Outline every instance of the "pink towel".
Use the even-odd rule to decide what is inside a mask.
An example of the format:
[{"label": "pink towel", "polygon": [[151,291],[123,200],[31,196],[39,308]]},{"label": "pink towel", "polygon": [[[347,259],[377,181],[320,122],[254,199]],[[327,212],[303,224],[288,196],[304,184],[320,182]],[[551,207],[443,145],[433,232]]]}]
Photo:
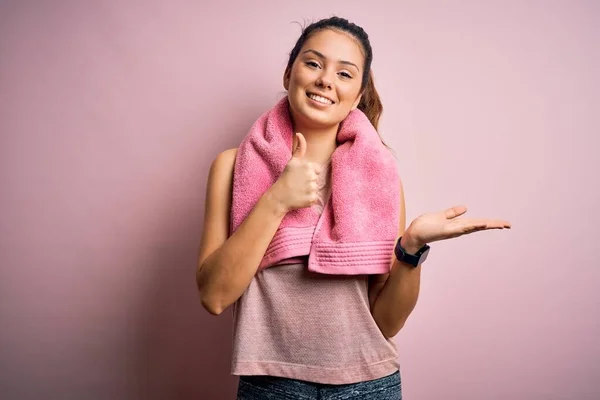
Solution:
[{"label": "pink towel", "polygon": [[[390,152],[382,143],[375,129],[362,111],[354,110],[342,121],[337,136],[338,146],[331,156],[331,195],[322,213],[318,214],[311,206],[286,213],[263,258],[258,270],[270,267],[287,258],[309,255],[308,269],[313,272],[342,275],[376,274],[389,272],[399,224],[399,176],[396,161]],[[286,96],[256,121],[240,145],[236,157],[233,180],[233,193],[231,215],[231,234],[235,231],[247,216],[260,198],[278,178],[292,156],[293,133],[288,100]]]}]

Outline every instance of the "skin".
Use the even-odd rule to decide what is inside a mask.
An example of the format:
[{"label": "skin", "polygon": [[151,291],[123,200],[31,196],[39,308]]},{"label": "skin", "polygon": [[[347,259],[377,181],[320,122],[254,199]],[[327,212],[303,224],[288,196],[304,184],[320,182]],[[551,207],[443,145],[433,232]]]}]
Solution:
[{"label": "skin", "polygon": [[[210,313],[218,315],[237,300],[249,285],[271,240],[285,215],[291,210],[311,206],[317,200],[317,178],[321,171],[319,166],[329,159],[336,147],[336,137],[339,124],[359,103],[364,55],[359,42],[350,35],[333,30],[325,30],[316,33],[305,43],[291,69],[284,72],[283,83],[288,95],[295,136],[291,158],[278,180],[268,189],[236,231],[228,238],[233,170],[237,149],[229,149],[218,155],[211,165],[207,186],[203,232],[200,245],[196,278],[202,304]],[[384,336],[393,337],[400,331],[417,303],[420,285],[421,265],[414,267],[399,261],[390,253],[391,273],[369,276],[369,300],[373,318]],[[413,254],[425,244],[486,230],[510,228],[510,223],[502,220],[458,218],[468,210],[463,206],[455,206],[443,211],[423,214],[406,226],[405,202],[402,183],[398,182],[400,189],[400,216],[398,233],[403,249]],[[332,100],[331,104],[322,105],[309,98],[307,94],[318,94]]]},{"label": "skin", "polygon": [[[284,73],[283,84],[288,93],[291,115],[295,132],[303,133],[307,143],[306,159],[321,165],[330,157],[336,147],[336,139],[339,123],[360,103],[364,55],[359,42],[350,35],[332,30],[325,30],[314,34],[306,41],[291,69]],[[324,105],[308,98],[309,93],[321,95],[333,101],[332,105]],[[294,146],[298,145],[296,139]]]}]

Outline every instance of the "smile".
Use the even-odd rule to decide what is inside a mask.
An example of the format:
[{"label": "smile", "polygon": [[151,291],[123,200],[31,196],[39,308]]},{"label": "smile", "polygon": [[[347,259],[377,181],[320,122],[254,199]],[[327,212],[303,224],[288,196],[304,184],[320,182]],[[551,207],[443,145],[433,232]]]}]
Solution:
[{"label": "smile", "polygon": [[335,103],[331,100],[322,96],[310,93],[307,93],[307,96],[311,99],[322,104],[329,105],[333,104]]}]

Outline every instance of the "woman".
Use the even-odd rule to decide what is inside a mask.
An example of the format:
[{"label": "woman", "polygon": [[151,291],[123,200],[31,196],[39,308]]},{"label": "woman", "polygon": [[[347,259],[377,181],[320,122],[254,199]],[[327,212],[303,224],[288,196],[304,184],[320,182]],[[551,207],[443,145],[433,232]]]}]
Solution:
[{"label": "woman", "polygon": [[415,306],[419,291],[421,265],[429,249],[428,243],[482,230],[510,228],[506,221],[460,219],[467,210],[460,205],[441,212],[421,215],[405,229],[404,199],[401,182],[389,182],[400,187],[398,237],[388,274],[330,275],[307,271],[308,256],[292,257],[267,268],[259,268],[269,246],[286,215],[293,211],[311,207],[318,213],[322,212],[331,194],[331,158],[338,145],[338,133],[342,122],[354,109],[360,109],[376,129],[382,108],[370,71],[372,52],[368,37],[362,28],[341,18],[333,17],[309,25],[303,32],[291,53],[283,79],[294,137],[289,161],[274,183],[265,191],[235,231],[230,235],[234,169],[238,149],[230,149],[218,155],[211,166],[207,187],[205,218],[198,262],[197,281],[203,305],[210,313],[217,315],[234,304],[234,344],[232,373],[240,376],[238,399],[351,399],[401,399],[401,382],[395,345],[392,339],[402,327]]}]

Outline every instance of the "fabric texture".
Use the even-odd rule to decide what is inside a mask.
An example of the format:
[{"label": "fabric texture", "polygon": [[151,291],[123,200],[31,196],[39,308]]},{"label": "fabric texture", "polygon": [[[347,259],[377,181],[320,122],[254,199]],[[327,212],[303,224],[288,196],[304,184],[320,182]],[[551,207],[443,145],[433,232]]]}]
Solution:
[{"label": "fabric texture", "polygon": [[336,385],[318,384],[297,380],[285,378],[257,376],[246,376],[240,377],[237,394],[237,400],[262,400],[266,399],[277,400],[351,400],[401,400],[402,396],[400,371],[396,371],[392,374],[378,379],[346,385]]},{"label": "fabric texture", "polygon": [[[362,111],[354,110],[341,122],[337,137],[338,146],[331,156],[332,185],[330,199],[320,213],[311,208],[298,209],[287,213],[272,240],[259,266],[259,271],[278,264],[283,260],[300,256],[309,255],[307,267],[311,271],[326,274],[351,275],[388,273],[391,266],[391,257],[398,234],[399,207],[399,175],[395,158],[382,143],[375,129]],[[238,148],[234,169],[230,234],[235,231],[251,211],[259,199],[279,177],[292,156],[293,133],[288,100],[285,96],[270,110],[264,113],[253,125]]]},{"label": "fabric texture", "polygon": [[[371,315],[368,297],[368,275],[326,275],[309,271],[306,266],[307,256],[296,258],[296,263],[288,263],[284,260],[275,267],[262,270],[255,275],[244,293],[233,305],[234,322],[233,339],[232,374],[241,376],[262,375],[287,378],[322,384],[349,384],[381,378],[399,369],[396,346],[394,341],[383,336]],[[331,168],[319,177],[319,202],[313,206],[317,213],[322,207],[318,204],[325,204],[330,193]]]}]

